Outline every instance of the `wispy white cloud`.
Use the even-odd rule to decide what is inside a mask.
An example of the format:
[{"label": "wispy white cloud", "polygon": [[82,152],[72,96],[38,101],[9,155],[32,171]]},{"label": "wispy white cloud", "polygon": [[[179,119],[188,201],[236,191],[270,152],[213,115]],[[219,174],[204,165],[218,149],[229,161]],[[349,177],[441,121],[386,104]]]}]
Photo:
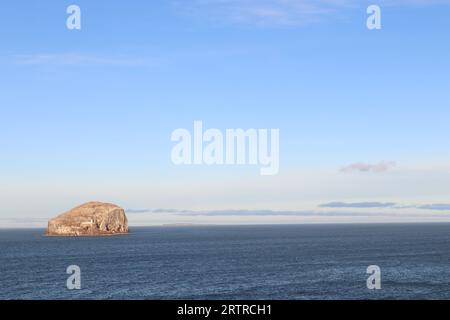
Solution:
[{"label": "wispy white cloud", "polygon": [[[235,23],[258,24],[281,25],[299,25],[306,24],[339,14],[347,10],[359,8],[373,4],[373,1],[363,0],[202,0],[184,1],[178,0],[173,2],[178,9],[185,13],[209,18],[217,21],[225,21]],[[450,0],[378,0],[375,4],[389,6],[419,6],[445,4],[450,4]]]},{"label": "wispy white cloud", "polygon": [[395,167],[396,167],[396,162],[392,161],[382,161],[382,162],[374,164],[372,164],[361,162],[351,164],[342,168],[341,167],[341,172],[345,173],[362,172],[382,173],[387,171]]},{"label": "wispy white cloud", "polygon": [[119,55],[115,56],[107,56],[78,53],[36,53],[34,54],[20,54],[9,56],[8,55],[7,60],[23,65],[45,65],[78,66],[83,65],[90,66],[94,65],[99,66],[151,66],[157,63],[154,59],[143,58]]}]

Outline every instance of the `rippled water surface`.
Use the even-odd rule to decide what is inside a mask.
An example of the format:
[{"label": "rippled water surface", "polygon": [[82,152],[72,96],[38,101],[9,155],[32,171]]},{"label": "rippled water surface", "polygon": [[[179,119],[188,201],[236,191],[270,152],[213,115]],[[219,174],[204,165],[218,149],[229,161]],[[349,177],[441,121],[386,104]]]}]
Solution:
[{"label": "rippled water surface", "polygon": [[[411,224],[407,225],[343,225],[176,227],[134,228],[129,236],[94,238],[47,238],[42,236],[45,230],[0,230],[0,299],[383,299],[450,299],[450,224]],[[369,291],[366,286],[368,265],[379,265],[382,270],[382,291]],[[68,265],[78,265],[81,269],[81,290],[69,291],[66,286]]]}]

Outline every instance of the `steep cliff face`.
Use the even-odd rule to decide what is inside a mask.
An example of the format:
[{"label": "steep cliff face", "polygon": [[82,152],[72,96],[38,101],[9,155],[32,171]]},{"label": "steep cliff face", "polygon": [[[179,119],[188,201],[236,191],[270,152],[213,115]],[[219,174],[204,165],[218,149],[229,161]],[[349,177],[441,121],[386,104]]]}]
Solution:
[{"label": "steep cliff face", "polygon": [[46,235],[51,236],[96,236],[120,234],[125,234],[129,232],[127,219],[124,210],[116,205],[98,202],[90,202],[71,210],[49,221]]}]

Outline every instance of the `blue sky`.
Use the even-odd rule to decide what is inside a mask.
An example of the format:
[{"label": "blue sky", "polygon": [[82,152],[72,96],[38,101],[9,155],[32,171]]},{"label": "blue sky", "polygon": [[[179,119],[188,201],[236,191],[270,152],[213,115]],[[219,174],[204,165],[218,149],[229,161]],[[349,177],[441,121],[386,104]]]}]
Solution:
[{"label": "blue sky", "polygon": [[[391,219],[409,221],[450,220],[450,211],[435,210],[429,205],[450,203],[450,154],[448,150],[450,107],[450,1],[377,1],[382,9],[382,30],[370,31],[366,28],[366,7],[373,2],[347,0],[313,1],[306,0],[146,1],[19,1],[3,1],[0,5],[0,93],[1,196],[0,227],[18,224],[31,218],[43,220],[88,200],[110,201],[137,211],[149,208],[170,208],[203,212],[227,209],[320,212],[314,221],[355,221],[355,217],[367,213],[366,221]],[[171,132],[178,128],[192,128],[194,120],[202,120],[205,126],[217,128],[280,128],[281,172],[277,177],[260,177],[255,167],[176,167],[170,162]],[[300,215],[248,215],[170,216],[166,213],[145,215],[146,223],[182,222],[229,223],[286,222],[313,221]],[[67,6],[76,3],[82,9],[82,30],[70,31],[65,27]],[[393,207],[367,208],[350,205],[364,202],[396,203]],[[350,203],[347,208],[324,208],[320,205],[335,202]],[[387,163],[393,164],[382,170],[371,170]],[[142,213],[135,220],[144,220]]]}]

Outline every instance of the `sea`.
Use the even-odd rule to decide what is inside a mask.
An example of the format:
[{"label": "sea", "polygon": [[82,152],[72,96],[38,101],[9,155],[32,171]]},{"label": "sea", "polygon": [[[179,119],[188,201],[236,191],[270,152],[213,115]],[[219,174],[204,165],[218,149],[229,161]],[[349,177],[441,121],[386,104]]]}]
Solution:
[{"label": "sea", "polygon": [[[130,235],[107,237],[72,238],[44,237],[44,229],[0,230],[0,299],[39,300],[59,299],[162,300],[186,299],[193,300],[295,300],[450,299],[450,223],[434,224],[374,224],[230,226],[177,226],[132,228]],[[381,289],[369,289],[368,284],[368,266],[379,266],[379,278]],[[68,287],[67,282],[74,283],[67,272],[69,266],[79,266],[79,290]]]}]

